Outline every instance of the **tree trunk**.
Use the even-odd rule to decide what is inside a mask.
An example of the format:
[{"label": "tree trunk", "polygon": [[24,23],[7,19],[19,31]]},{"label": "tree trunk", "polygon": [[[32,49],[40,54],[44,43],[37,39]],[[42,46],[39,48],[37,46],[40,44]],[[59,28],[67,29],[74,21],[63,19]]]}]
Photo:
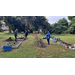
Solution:
[{"label": "tree trunk", "polygon": [[11,27],[9,25],[9,33],[11,33]]},{"label": "tree trunk", "polygon": [[27,17],[25,17],[25,18],[26,30],[27,28]]},{"label": "tree trunk", "polygon": [[7,19],[6,15],[4,18],[3,16],[4,20],[9,27],[9,33],[11,33],[11,27],[7,20]]},{"label": "tree trunk", "polygon": [[27,16],[25,19],[26,26],[26,30],[28,30],[30,27],[28,19],[27,21]]}]

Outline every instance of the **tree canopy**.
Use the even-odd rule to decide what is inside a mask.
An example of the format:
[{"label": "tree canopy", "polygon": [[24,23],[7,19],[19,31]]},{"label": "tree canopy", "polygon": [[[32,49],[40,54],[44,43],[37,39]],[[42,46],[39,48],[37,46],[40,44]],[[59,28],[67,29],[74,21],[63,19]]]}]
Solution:
[{"label": "tree canopy", "polygon": [[53,28],[52,32],[55,33],[60,34],[65,32],[68,28],[68,23],[66,19],[64,18],[62,19],[61,19],[51,27]]},{"label": "tree canopy", "polygon": [[75,16],[70,16],[71,18],[71,22],[69,24],[69,28],[68,29],[69,33],[74,34],[75,34]]},{"label": "tree canopy", "polygon": [[[5,21],[3,22],[5,22],[8,27],[9,25],[9,31],[11,34],[11,30],[14,31],[16,30],[14,29],[18,29],[19,32],[27,30],[34,31],[35,30],[39,30],[41,28],[44,33],[47,33],[45,32],[50,31],[52,33],[61,34],[66,33],[75,34],[75,16],[68,16],[68,19],[72,22],[68,22],[65,18],[59,20],[58,22],[51,25],[48,21],[48,19],[44,16],[0,16],[0,21],[3,20]],[[2,25],[0,22],[0,27]]]},{"label": "tree canopy", "polygon": [[3,18],[7,26],[9,26],[9,30],[10,34],[12,29],[13,31],[17,28],[19,32],[27,30],[31,29],[29,30],[39,30],[37,29],[42,28],[43,31],[46,31],[44,30],[48,28],[48,31],[50,26],[50,25],[47,20],[45,16],[4,16],[2,17],[1,18],[2,20]]}]

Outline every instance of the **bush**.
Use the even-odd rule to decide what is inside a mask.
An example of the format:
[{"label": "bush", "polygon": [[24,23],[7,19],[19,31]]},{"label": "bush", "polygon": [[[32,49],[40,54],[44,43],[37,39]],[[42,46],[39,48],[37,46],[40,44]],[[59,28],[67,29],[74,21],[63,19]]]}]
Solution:
[{"label": "bush", "polygon": [[15,41],[15,38],[14,37],[10,38],[14,41]]},{"label": "bush", "polygon": [[67,30],[68,31],[64,31],[63,34],[67,34],[71,33]]},{"label": "bush", "polygon": [[39,32],[38,37],[38,39],[41,39],[41,36],[40,38],[41,34]]},{"label": "bush", "polygon": [[33,33],[33,31],[34,30],[30,29],[30,33]]},{"label": "bush", "polygon": [[47,35],[46,34],[42,32],[41,34],[43,35]]}]

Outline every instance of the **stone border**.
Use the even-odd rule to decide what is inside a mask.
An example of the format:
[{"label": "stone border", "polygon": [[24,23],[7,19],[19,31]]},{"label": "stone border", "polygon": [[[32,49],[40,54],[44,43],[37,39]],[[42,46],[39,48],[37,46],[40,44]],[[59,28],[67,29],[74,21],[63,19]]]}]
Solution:
[{"label": "stone border", "polygon": [[16,44],[12,45],[12,49],[15,49],[19,47],[22,43],[23,42],[16,42],[19,44],[15,45]]},{"label": "stone border", "polygon": [[56,42],[61,45],[67,48],[69,48],[69,47],[74,45],[67,42],[65,42],[57,38],[55,38]]}]

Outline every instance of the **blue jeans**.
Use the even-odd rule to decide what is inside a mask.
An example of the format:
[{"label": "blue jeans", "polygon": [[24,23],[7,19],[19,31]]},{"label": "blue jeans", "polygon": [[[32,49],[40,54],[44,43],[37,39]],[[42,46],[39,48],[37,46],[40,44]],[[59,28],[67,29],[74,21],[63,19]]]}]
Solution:
[{"label": "blue jeans", "polygon": [[49,42],[50,39],[47,39],[48,44],[50,44],[50,40]]}]

